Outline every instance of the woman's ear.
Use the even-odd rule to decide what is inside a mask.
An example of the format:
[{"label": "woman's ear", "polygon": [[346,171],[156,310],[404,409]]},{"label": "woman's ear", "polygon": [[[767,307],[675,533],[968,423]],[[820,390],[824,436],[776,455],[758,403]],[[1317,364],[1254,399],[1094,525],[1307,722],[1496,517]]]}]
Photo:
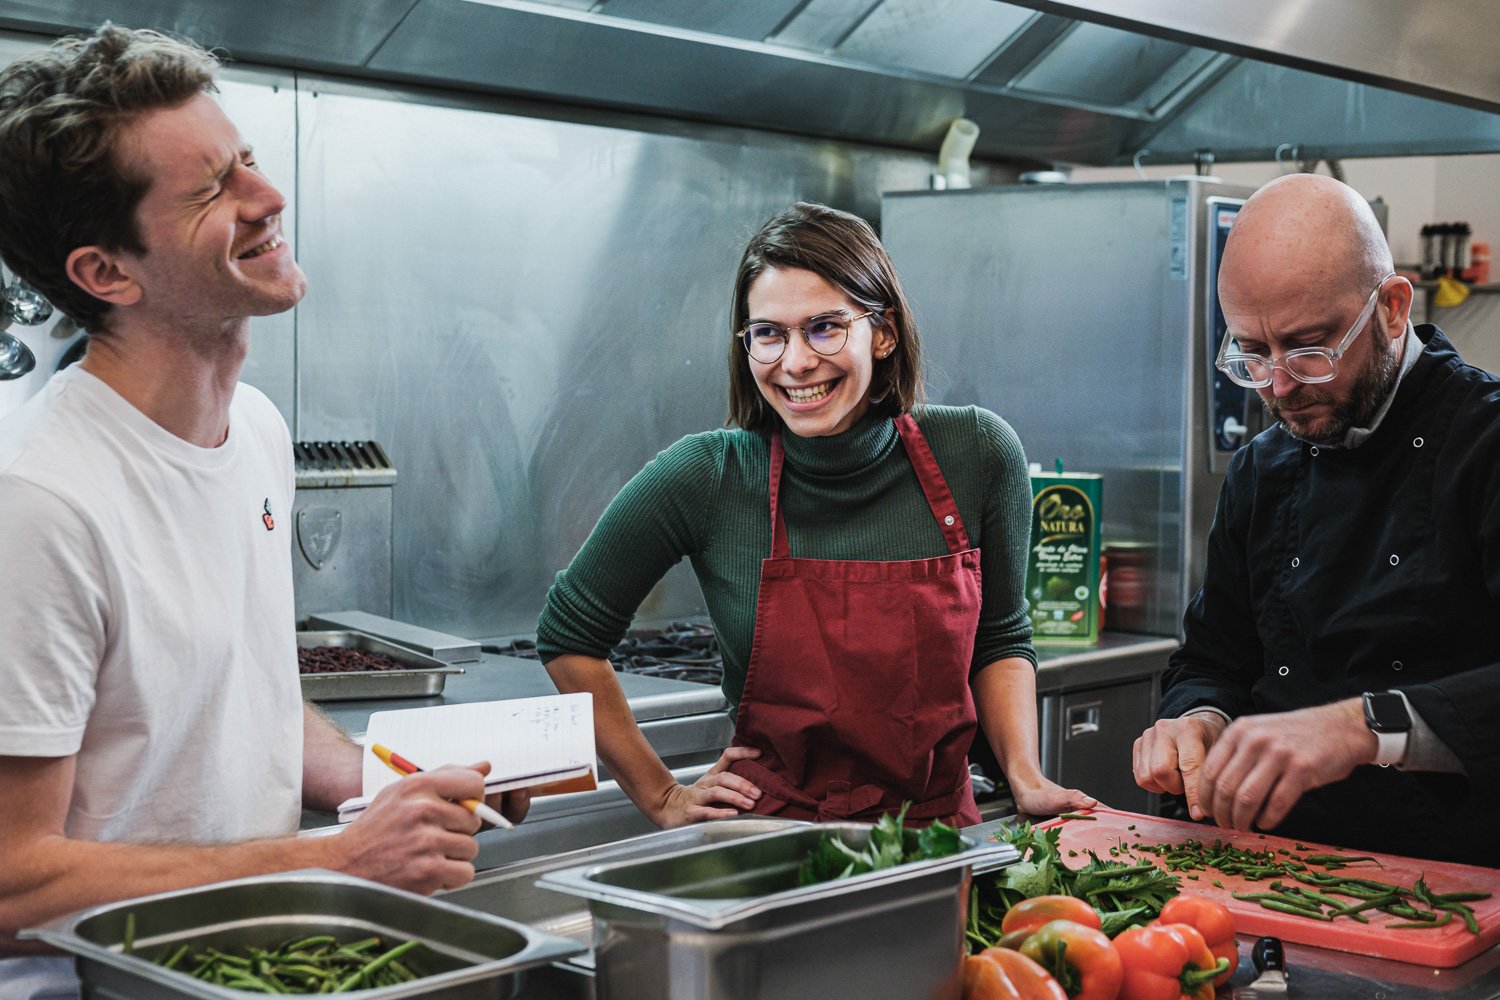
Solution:
[{"label": "woman's ear", "polygon": [[895,349],[899,340],[894,319],[895,314],[892,310],[881,314],[878,324],[875,328],[873,338],[873,350],[876,360],[882,360],[889,356]]}]

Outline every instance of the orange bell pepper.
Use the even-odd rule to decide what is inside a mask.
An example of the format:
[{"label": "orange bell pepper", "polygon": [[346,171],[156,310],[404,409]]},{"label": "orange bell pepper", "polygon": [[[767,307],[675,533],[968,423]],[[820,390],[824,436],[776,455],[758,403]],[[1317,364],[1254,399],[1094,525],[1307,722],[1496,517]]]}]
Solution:
[{"label": "orange bell pepper", "polygon": [[1214,958],[1201,934],[1189,925],[1156,922],[1143,927],[1132,927],[1118,935],[1114,943],[1123,966],[1123,980],[1117,1000],[1212,1000],[1214,993],[1214,978],[1224,971],[1228,961]]},{"label": "orange bell pepper", "polygon": [[1007,910],[1002,920],[1001,929],[1003,935],[1021,932],[1032,933],[1048,922],[1058,919],[1069,920],[1097,930],[1102,928],[1101,919],[1097,911],[1085,900],[1066,895],[1042,895],[1021,900]]},{"label": "orange bell pepper", "polygon": [[1200,932],[1215,959],[1226,959],[1229,967],[1213,981],[1216,987],[1227,981],[1237,968],[1239,956],[1235,934],[1236,930],[1233,915],[1227,907],[1215,900],[1193,895],[1178,895],[1167,902],[1159,915],[1158,922],[1172,924],[1187,924]]},{"label": "orange bell pepper", "polygon": [[1037,963],[1013,950],[993,947],[965,959],[963,974],[963,1000],[1067,1000],[1067,996],[1060,985]]},{"label": "orange bell pepper", "polygon": [[1058,980],[1069,998],[1073,1000],[1116,1000],[1122,977],[1121,960],[1109,938],[1098,929],[1068,920],[1054,920],[1037,929],[1022,945],[1021,954],[1036,961]]}]

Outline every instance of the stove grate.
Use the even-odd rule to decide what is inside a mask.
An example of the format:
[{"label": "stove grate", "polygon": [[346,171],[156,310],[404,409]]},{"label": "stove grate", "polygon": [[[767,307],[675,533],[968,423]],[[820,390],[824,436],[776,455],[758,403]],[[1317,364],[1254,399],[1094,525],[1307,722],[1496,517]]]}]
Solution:
[{"label": "stove grate", "polygon": [[[634,629],[609,653],[609,660],[616,671],[719,686],[723,680],[723,665],[716,638],[711,627],[699,624],[675,622],[665,629]],[[518,639],[504,645],[486,645],[484,651],[529,659],[539,659],[534,640]]]}]

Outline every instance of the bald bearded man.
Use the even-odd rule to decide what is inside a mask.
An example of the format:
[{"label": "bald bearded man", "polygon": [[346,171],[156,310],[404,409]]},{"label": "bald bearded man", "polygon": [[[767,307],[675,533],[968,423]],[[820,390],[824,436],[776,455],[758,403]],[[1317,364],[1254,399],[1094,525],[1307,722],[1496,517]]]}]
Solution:
[{"label": "bald bearded man", "polygon": [[1185,644],[1171,657],[1158,721],[1136,741],[1133,764],[1137,782],[1147,790],[1185,795],[1193,818],[1348,847],[1492,865],[1500,820],[1500,507],[1500,379],[1465,363],[1437,327],[1411,325],[1412,285],[1394,272],[1389,248],[1365,199],[1335,179],[1303,174],[1283,177],[1258,190],[1242,208],[1226,244],[1218,290],[1228,329],[1217,363],[1226,376],[1257,391],[1274,424],[1234,456],[1209,537],[1204,583],[1185,614]]}]

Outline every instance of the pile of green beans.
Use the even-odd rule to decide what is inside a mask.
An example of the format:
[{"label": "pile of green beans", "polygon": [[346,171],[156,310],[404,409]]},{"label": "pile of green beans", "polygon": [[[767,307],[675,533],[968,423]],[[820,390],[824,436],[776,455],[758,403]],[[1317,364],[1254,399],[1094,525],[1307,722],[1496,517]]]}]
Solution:
[{"label": "pile of green beans", "polygon": [[1430,929],[1445,926],[1457,916],[1471,933],[1479,934],[1479,926],[1469,902],[1490,898],[1490,892],[1433,893],[1421,877],[1411,886],[1334,873],[1359,863],[1379,863],[1371,856],[1340,854],[1299,854],[1284,848],[1258,851],[1216,841],[1210,845],[1190,839],[1178,844],[1135,844],[1133,849],[1157,855],[1169,871],[1212,870],[1249,881],[1270,880],[1266,892],[1233,893],[1235,899],[1254,901],[1266,909],[1327,922],[1343,917],[1368,924],[1367,911],[1379,911],[1400,919],[1382,926],[1400,929]]},{"label": "pile of green beans", "polygon": [[1256,901],[1264,908],[1329,922],[1344,915],[1362,923],[1368,923],[1363,911],[1377,910],[1402,919],[1382,926],[1399,929],[1429,929],[1446,926],[1457,914],[1471,933],[1479,934],[1479,925],[1468,902],[1489,898],[1490,892],[1432,893],[1421,877],[1410,887],[1361,878],[1351,878],[1313,872],[1295,876],[1300,885],[1290,886],[1280,881],[1270,882],[1268,893],[1235,893],[1233,898]]},{"label": "pile of green beans", "polygon": [[185,943],[156,961],[162,967],[182,972],[201,980],[248,992],[297,995],[330,994],[395,985],[421,978],[404,960],[422,944],[414,940],[388,946],[379,935],[342,945],[333,936],[321,935],[287,940],[274,948],[247,947],[238,955],[212,948],[196,949]]}]

